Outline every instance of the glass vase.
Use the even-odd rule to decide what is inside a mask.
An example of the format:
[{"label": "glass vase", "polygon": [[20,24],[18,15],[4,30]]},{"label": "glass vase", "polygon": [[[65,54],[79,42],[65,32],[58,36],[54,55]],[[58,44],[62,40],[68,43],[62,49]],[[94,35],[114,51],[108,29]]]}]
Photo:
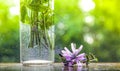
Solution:
[{"label": "glass vase", "polygon": [[54,6],[53,0],[20,0],[20,59],[22,64],[25,65],[45,65],[52,64],[54,61],[54,32],[53,15],[53,11],[54,7],[53,4]]}]

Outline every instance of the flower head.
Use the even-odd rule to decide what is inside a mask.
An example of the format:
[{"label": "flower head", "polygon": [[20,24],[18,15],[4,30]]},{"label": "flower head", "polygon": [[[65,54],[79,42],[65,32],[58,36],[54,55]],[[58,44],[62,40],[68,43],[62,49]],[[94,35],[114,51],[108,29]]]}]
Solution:
[{"label": "flower head", "polygon": [[66,48],[68,47],[63,48],[65,49],[61,51],[63,53],[60,54],[63,59],[64,57],[64,62],[63,62],[65,66],[73,66],[75,64],[79,65],[77,66],[82,66],[82,63],[86,61],[85,53],[83,53],[79,54],[80,50],[81,51],[83,47],[82,45],[77,49],[76,50],[76,45],[73,43],[71,43],[71,45],[72,53],[71,51]]}]

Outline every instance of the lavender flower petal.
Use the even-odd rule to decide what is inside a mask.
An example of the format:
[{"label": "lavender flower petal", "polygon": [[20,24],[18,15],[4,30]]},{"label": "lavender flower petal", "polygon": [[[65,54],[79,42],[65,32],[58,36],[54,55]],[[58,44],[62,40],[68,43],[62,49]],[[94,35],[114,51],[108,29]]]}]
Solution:
[{"label": "lavender flower petal", "polygon": [[69,56],[65,56],[66,60],[67,61],[71,61],[73,59]]},{"label": "lavender flower petal", "polygon": [[64,50],[60,51],[62,52],[62,55],[67,56],[65,55],[70,56],[71,56],[69,53]]},{"label": "lavender flower petal", "polygon": [[77,57],[85,57],[85,53],[83,53],[76,56]]},{"label": "lavender flower petal", "polygon": [[82,50],[83,46],[82,44],[76,51],[75,54],[76,55]]},{"label": "lavender flower petal", "polygon": [[76,56],[76,62],[77,60],[83,62],[86,60],[85,53],[81,53],[83,54],[78,54],[80,55]]},{"label": "lavender flower petal", "polygon": [[64,48],[67,53],[71,55],[73,54],[65,47],[66,48]]},{"label": "lavender flower petal", "polygon": [[71,46],[72,52],[65,47],[64,50],[60,51],[63,53],[61,54],[65,59],[67,61],[64,62],[64,66],[74,66],[72,65],[77,64],[77,66],[82,66],[82,63],[86,61],[86,59],[85,55],[86,57],[85,53],[79,54],[78,56],[78,53],[82,50],[83,46],[82,45],[77,49],[76,50],[76,45],[73,43],[71,43]]}]

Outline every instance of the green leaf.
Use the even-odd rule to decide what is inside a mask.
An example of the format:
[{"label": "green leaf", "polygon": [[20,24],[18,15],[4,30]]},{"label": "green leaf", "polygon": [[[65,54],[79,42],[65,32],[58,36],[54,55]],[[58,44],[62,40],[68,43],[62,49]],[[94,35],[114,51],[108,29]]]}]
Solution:
[{"label": "green leaf", "polygon": [[25,20],[25,18],[27,14],[27,10],[24,4],[23,6],[22,3],[20,7],[21,16],[21,20],[24,24]]},{"label": "green leaf", "polygon": [[[44,0],[45,1],[39,0],[32,0],[32,1],[29,5],[28,3],[28,8],[29,8],[34,11],[38,11],[37,12],[41,11],[41,12],[46,10],[48,7],[48,5],[46,1]],[[45,4],[45,2],[46,2],[46,3]]]}]

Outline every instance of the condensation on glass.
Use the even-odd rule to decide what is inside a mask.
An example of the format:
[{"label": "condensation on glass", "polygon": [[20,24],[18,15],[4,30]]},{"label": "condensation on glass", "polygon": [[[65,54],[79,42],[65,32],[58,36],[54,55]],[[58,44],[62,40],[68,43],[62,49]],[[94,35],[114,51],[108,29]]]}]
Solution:
[{"label": "condensation on glass", "polygon": [[20,59],[22,64],[25,65],[48,65],[53,63],[54,61],[54,30],[53,17],[53,13],[54,5],[53,0],[20,0]]}]

